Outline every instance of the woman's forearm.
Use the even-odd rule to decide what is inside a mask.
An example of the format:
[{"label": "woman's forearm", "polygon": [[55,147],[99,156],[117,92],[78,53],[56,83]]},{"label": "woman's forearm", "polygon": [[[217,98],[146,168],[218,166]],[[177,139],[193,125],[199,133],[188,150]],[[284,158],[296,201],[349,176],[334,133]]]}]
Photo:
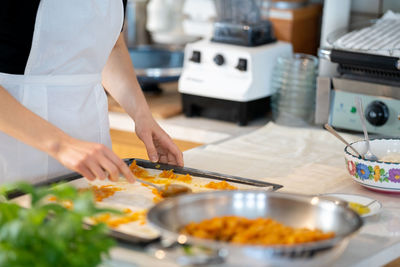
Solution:
[{"label": "woman's forearm", "polygon": [[112,51],[103,71],[102,76],[102,82],[104,87],[111,95],[136,122],[137,116],[150,115],[150,111],[140,86],[137,80],[133,65],[130,58],[129,52],[127,48],[122,33]]},{"label": "woman's forearm", "polygon": [[12,95],[10,95],[6,89],[0,86],[0,131],[1,131],[27,144],[45,152],[53,156],[62,142],[67,140],[69,136],[53,125],[31,111],[18,102]]},{"label": "woman's forearm", "polygon": [[22,105],[11,95],[4,88],[0,86],[0,130],[26,144],[45,152],[53,157],[66,167],[81,174],[91,180],[96,178],[105,179],[107,171],[111,180],[115,181],[119,179],[119,175],[122,174],[130,181],[134,181],[134,177],[125,163],[114,154],[110,149],[103,145],[79,140],[68,135],[60,129],[34,113]]}]

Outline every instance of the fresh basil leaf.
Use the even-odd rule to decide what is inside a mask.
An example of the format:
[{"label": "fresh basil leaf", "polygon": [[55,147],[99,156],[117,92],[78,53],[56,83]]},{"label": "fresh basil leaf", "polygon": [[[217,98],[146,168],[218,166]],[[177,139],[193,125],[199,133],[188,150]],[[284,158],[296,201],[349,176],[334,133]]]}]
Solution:
[{"label": "fresh basil leaf", "polygon": [[[84,223],[85,218],[105,212],[117,212],[113,210],[96,208],[91,192],[79,193],[74,187],[64,184],[48,187],[36,188],[26,183],[16,183],[16,184],[0,187],[0,266],[28,266],[32,267],[63,266],[77,267],[90,266],[97,266],[103,258],[108,256],[108,251],[116,242],[107,236],[109,230],[105,224],[100,224],[89,227]],[[30,209],[23,208],[5,198],[10,190],[17,190],[31,194]],[[49,202],[49,197],[54,197],[57,202]],[[64,205],[70,202],[70,207]]]}]

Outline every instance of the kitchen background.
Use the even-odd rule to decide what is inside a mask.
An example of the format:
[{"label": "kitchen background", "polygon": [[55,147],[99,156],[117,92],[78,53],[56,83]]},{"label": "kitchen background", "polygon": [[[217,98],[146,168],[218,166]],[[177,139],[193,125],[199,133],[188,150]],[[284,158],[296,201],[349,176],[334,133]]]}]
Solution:
[{"label": "kitchen background", "polygon": [[[107,213],[92,219],[109,224],[115,230],[111,233],[126,242],[120,242],[110,251],[111,259],[104,266],[176,266],[202,260],[225,264],[219,266],[253,266],[257,264],[276,266],[382,266],[389,267],[400,266],[400,208],[399,204],[400,180],[399,158],[388,161],[387,156],[400,157],[400,2],[393,0],[311,0],[128,0],[124,33],[136,72],[154,117],[184,153],[185,167],[181,169],[174,166],[148,162],[145,148],[135,134],[131,119],[113,99],[109,96],[109,113],[113,150],[122,158],[129,158],[130,167],[136,176],[169,188],[174,184],[192,188],[194,193],[206,190],[215,195],[214,189],[228,189],[232,182],[239,189],[256,188],[260,191],[230,191],[234,198],[193,203],[174,199],[154,207],[161,197],[159,188],[150,190],[140,183],[128,184],[122,178],[119,182],[101,181],[89,182],[82,176],[70,183],[84,190],[94,190],[98,204],[123,210],[120,218]],[[216,251],[192,242],[191,237],[177,232],[187,223],[222,214],[227,215],[234,211],[236,215],[254,217],[270,215],[290,225],[334,231],[337,236],[326,242],[301,246],[253,247],[231,246],[221,242]],[[271,187],[283,193],[308,195],[305,201],[307,208],[285,201],[263,198]],[[326,122],[335,127],[365,159],[352,152],[322,127]],[[370,148],[361,133],[361,122],[365,115],[370,135],[392,136],[396,138],[372,140]],[[70,237],[67,213],[62,226],[48,220],[57,233]],[[354,213],[341,213],[347,202],[357,206],[363,221]],[[323,199],[327,197],[348,201],[337,206]],[[381,161],[367,159],[369,147]],[[201,195],[188,195],[188,199],[201,199]],[[79,210],[90,205],[74,205]],[[97,238],[103,242],[90,242],[104,246],[103,239]],[[149,208],[153,210],[145,220]],[[90,253],[96,247],[88,246]]]},{"label": "kitchen background", "polygon": [[[228,3],[222,0],[216,2],[209,0],[128,0],[124,33],[138,77],[155,118],[177,143],[183,151],[203,144],[215,143],[228,138],[245,134],[259,128],[272,120],[279,124],[291,126],[319,127],[328,121],[336,127],[346,130],[361,130],[361,125],[350,126],[353,114],[339,114],[332,111],[328,107],[338,105],[331,94],[338,81],[331,78],[340,76],[337,71],[337,64],[318,56],[318,47],[333,47],[328,37],[339,29],[352,27],[379,18],[388,11],[400,12],[400,2],[395,0],[336,0],[250,1],[232,1],[233,6],[220,6]],[[214,22],[229,19],[236,19],[250,11],[259,11],[260,18],[256,17],[255,24],[268,19],[272,24],[273,35],[278,41],[255,48],[250,46],[202,41],[216,37]],[[109,98],[109,106],[114,150],[122,157],[147,157],[143,146],[134,134],[132,122],[114,100]],[[226,67],[240,56],[249,59],[247,70],[232,74]],[[371,125],[368,131],[387,136],[390,132],[399,133],[398,126],[375,127]],[[278,56],[286,56],[292,48],[294,53],[303,53],[309,56],[300,55],[289,61],[279,61]],[[198,72],[205,85],[199,87],[189,82]],[[400,98],[395,90],[393,94],[385,95],[395,102],[388,103],[395,106]],[[213,53],[211,63],[204,60],[208,53]],[[240,23],[247,24],[251,18],[241,18]],[[264,94],[256,91],[260,88],[270,93]],[[249,112],[249,106],[258,106],[255,110]],[[238,81],[233,79],[234,75],[241,75]],[[250,85],[255,81],[260,81],[261,85]],[[203,56],[204,61],[196,62],[197,58]],[[389,86],[396,86],[396,82],[382,85]],[[242,92],[235,97],[233,91]],[[248,105],[237,104],[247,101]],[[373,87],[372,91],[383,89]],[[289,80],[297,83],[287,84]],[[254,6],[244,5],[251,2]],[[222,25],[221,29],[225,30],[226,25]],[[256,63],[258,57],[263,60]],[[253,99],[259,100],[256,104]]]}]

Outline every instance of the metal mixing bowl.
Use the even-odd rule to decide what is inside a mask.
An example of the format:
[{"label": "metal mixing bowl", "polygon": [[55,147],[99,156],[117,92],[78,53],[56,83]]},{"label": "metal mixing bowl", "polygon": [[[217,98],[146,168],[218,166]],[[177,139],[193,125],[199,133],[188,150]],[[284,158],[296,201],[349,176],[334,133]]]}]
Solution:
[{"label": "metal mixing bowl", "polygon": [[[356,213],[344,206],[338,205],[329,200],[311,196],[267,192],[261,191],[249,191],[220,191],[185,195],[165,200],[152,208],[148,213],[148,221],[159,230],[165,239],[174,240],[181,244],[188,244],[215,249],[226,264],[239,266],[326,266],[340,255],[347,245],[350,236],[362,226],[362,221]],[[335,237],[328,240],[288,246],[261,246],[241,245],[196,238],[179,234],[181,228],[191,222],[197,222],[219,216],[234,215],[250,218],[269,217],[289,226],[296,227],[318,228],[324,231],[335,231]]]},{"label": "metal mixing bowl", "polygon": [[182,71],[183,61],[183,57],[184,57],[182,48],[170,46],[152,45],[143,45],[129,48],[129,52],[134,66],[136,74],[140,82],[147,83],[159,83],[177,81]]}]

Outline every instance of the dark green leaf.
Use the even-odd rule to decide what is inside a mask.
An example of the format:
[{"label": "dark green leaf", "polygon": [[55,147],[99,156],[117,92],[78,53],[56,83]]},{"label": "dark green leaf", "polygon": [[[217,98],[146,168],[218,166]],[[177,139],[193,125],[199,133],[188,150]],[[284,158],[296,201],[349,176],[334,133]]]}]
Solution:
[{"label": "dark green leaf", "polygon": [[374,171],[372,166],[368,166],[369,171],[372,173],[374,172]]}]

